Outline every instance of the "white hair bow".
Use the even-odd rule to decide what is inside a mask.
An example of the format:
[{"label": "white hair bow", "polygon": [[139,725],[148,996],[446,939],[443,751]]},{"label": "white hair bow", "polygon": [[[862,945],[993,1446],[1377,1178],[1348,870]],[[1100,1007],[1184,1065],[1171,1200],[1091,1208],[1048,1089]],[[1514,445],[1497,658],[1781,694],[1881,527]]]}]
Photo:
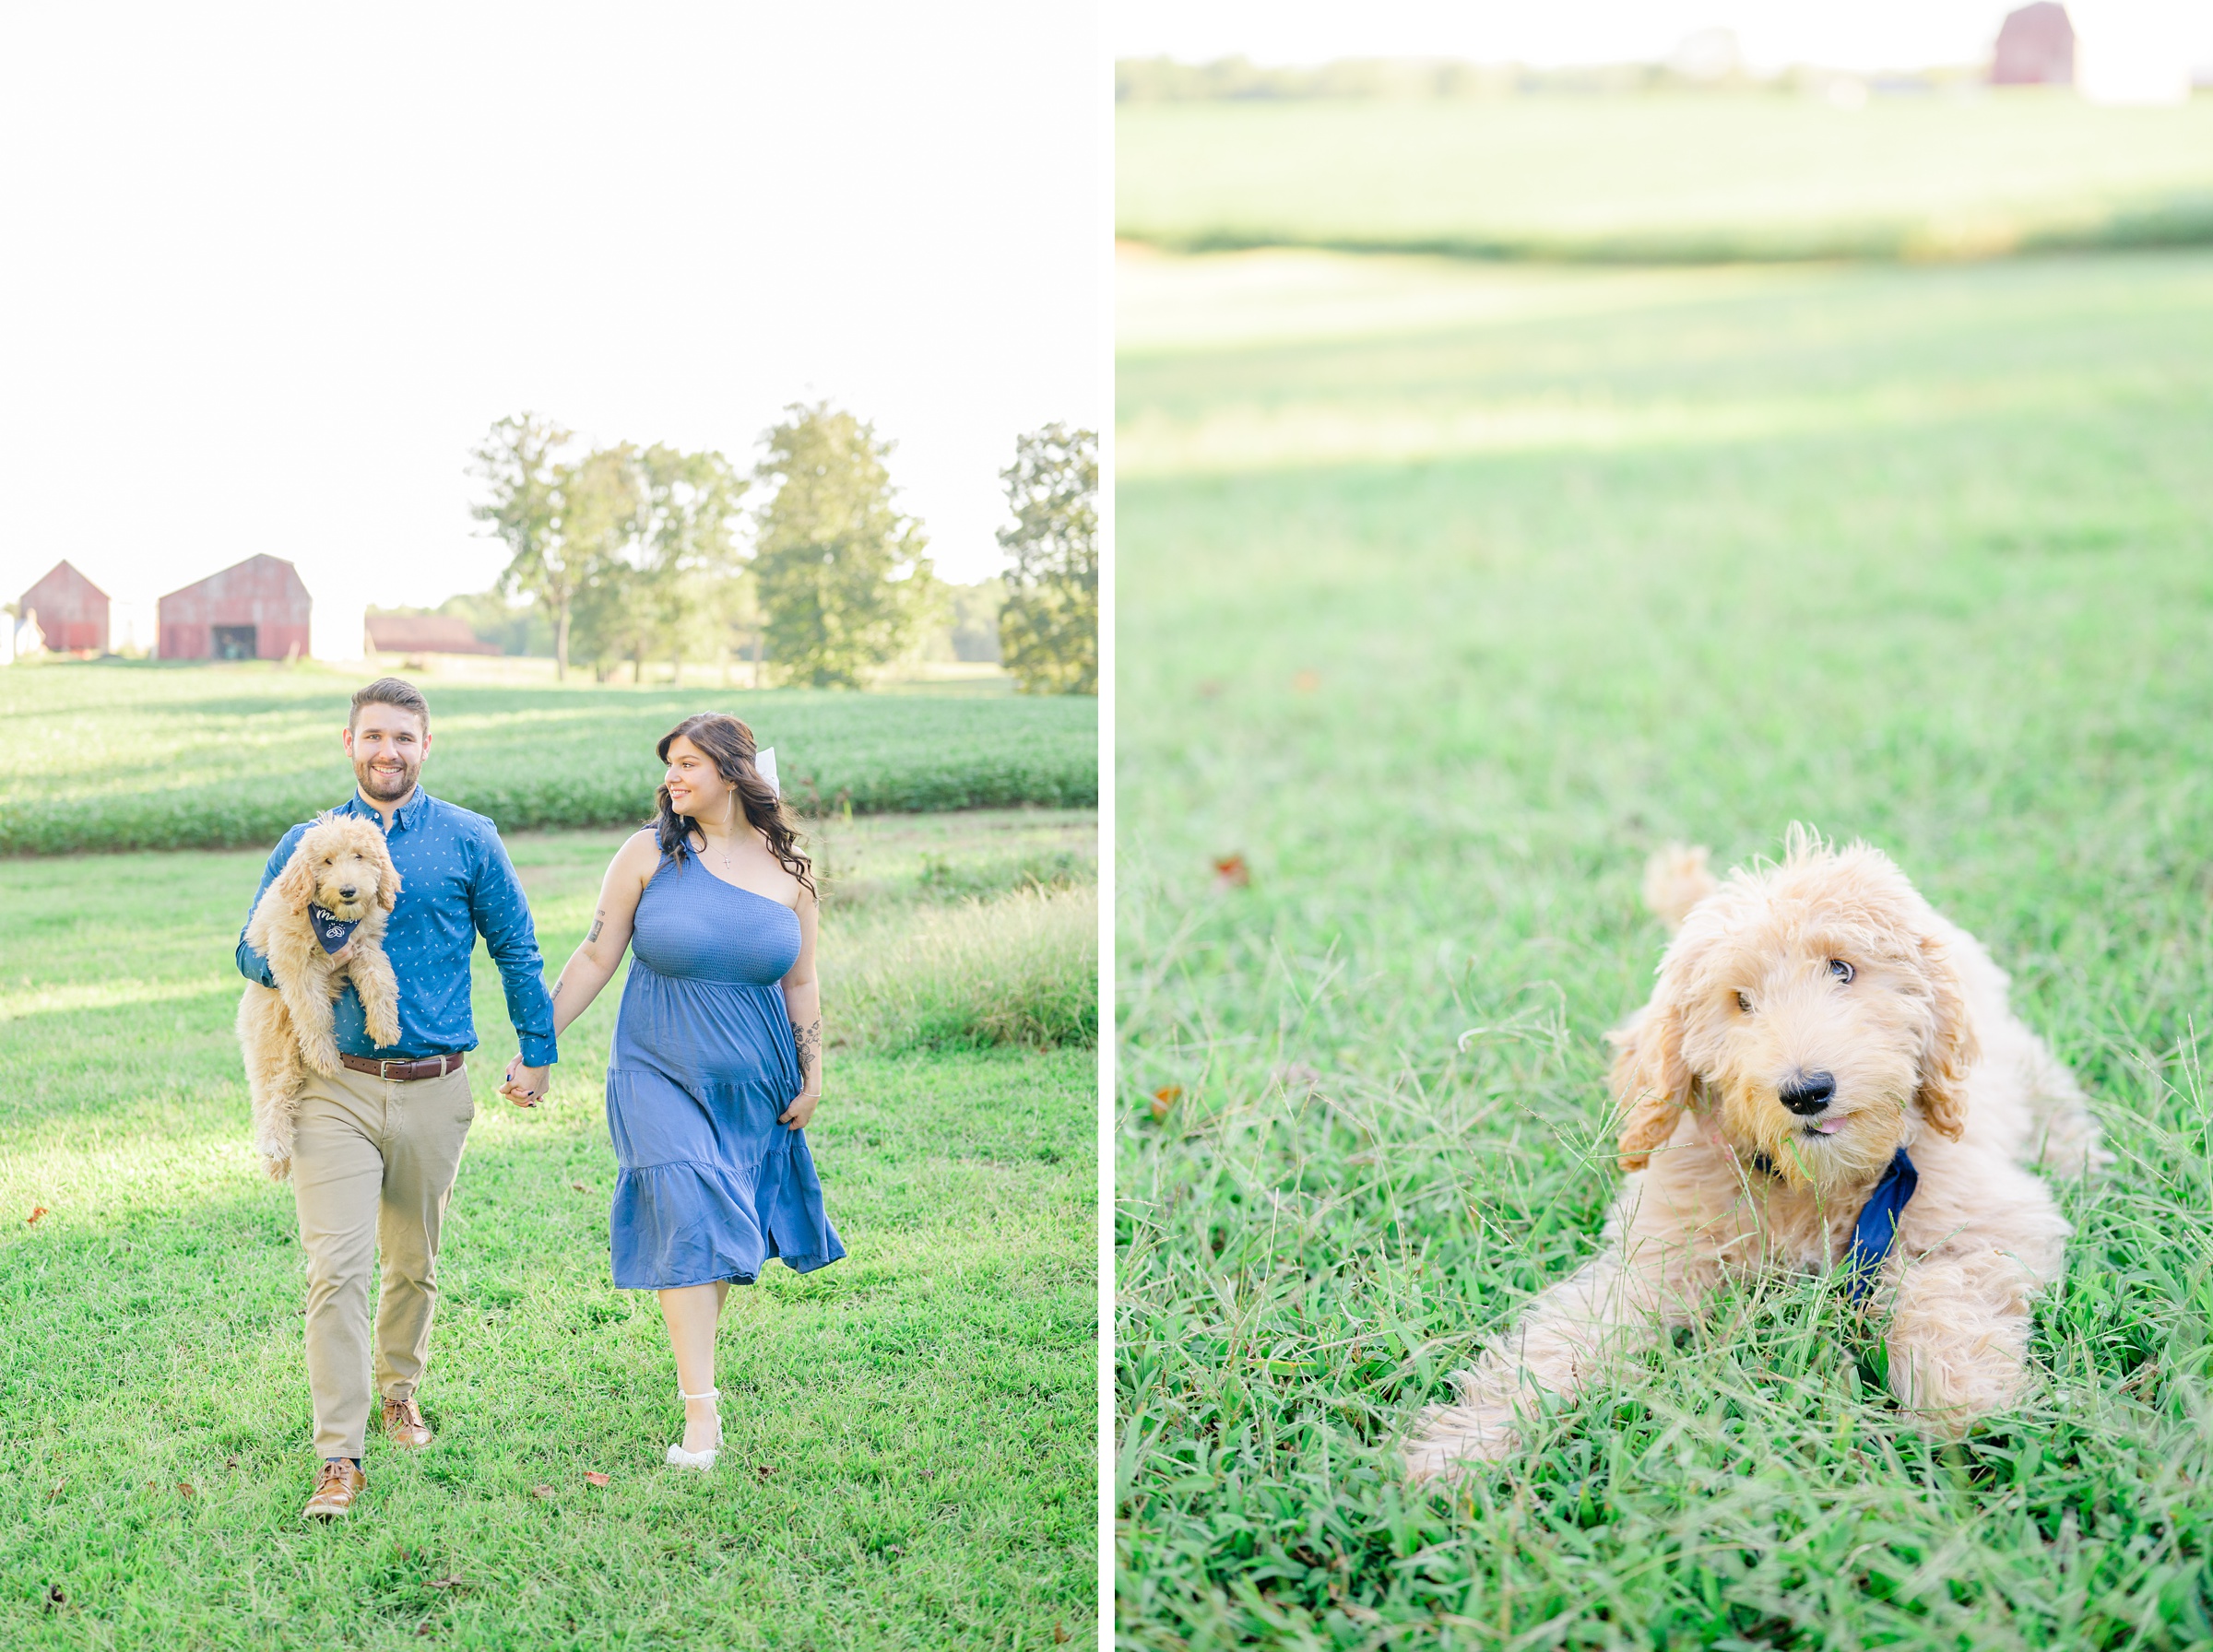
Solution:
[{"label": "white hair bow", "polygon": [[779,797],[780,792],[775,749],[771,747],[758,749],[752,761],[757,772],[770,785]]}]

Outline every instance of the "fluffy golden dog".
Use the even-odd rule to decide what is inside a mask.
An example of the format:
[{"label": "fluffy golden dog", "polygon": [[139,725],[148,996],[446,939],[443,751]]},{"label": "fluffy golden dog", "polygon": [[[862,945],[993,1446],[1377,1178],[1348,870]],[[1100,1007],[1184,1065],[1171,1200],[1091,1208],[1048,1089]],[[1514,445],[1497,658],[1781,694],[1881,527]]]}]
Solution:
[{"label": "fluffy golden dog", "polygon": [[[1571,1399],[1600,1366],[1651,1347],[1663,1328],[1697,1322],[1722,1282],[1771,1270],[1846,1271],[1884,1329],[1890,1388],[1918,1426],[1949,1438],[2012,1401],[2022,1387],[2032,1298],[2059,1270],[2069,1227],[2031,1167],[2077,1177],[2109,1161],[2074,1078],[2007,1007],[2007,978],[1971,937],[1935,913],[1887,856],[1862,844],[1840,850],[1793,826],[1783,861],[1712,879],[1702,849],[1667,851],[1647,869],[1646,901],[1676,928],[1650,1001],[1611,1035],[1623,1183],[1594,1259],[1532,1301],[1519,1326],[1453,1378],[1460,1404],[1428,1408],[1402,1451],[1416,1480],[1518,1450],[1518,1418],[1542,1398]],[[1872,1198],[1888,1250],[1852,1257],[1854,1232]],[[1893,1220],[1876,1191],[1894,1198],[1908,1163],[1919,1178]]]},{"label": "fluffy golden dog", "polygon": [[[333,813],[319,817],[302,836],[284,869],[260,898],[249,922],[246,938],[267,959],[277,989],[248,984],[236,1020],[250,1086],[254,1142],[273,1179],[290,1175],[297,1097],[308,1068],[328,1075],[341,1068],[333,1030],[333,1005],[349,978],[361,1000],[369,1032],[381,1046],[397,1041],[397,990],[393,969],[380,943],[401,886],[381,832],[373,821]],[[317,935],[310,907],[318,907],[340,923],[356,923],[344,963],[326,952]]]}]

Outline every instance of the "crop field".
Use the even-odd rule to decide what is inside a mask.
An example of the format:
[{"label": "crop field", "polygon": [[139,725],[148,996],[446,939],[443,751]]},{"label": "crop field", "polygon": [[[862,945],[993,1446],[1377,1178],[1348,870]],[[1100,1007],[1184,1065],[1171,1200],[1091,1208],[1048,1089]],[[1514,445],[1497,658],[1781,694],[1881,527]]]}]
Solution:
[{"label": "crop field", "polygon": [[1273,245],[1617,262],[1798,258],[1960,258],[2028,249],[2213,242],[2213,103],[2204,99],[2175,108],[2101,108],[2039,90],[1962,97],[1877,97],[1854,109],[1783,94],[1618,97],[1543,96],[1450,101],[1238,101],[1125,105],[1117,111],[1117,227],[1121,237],[1183,251]]},{"label": "crop field", "polygon": [[[436,795],[491,816],[506,831],[634,822],[648,814],[660,773],[654,746],[685,714],[725,710],[748,721],[763,744],[775,746],[785,791],[803,811],[868,813],[1034,806],[1096,806],[1096,702],[1089,698],[850,693],[432,682],[433,747],[424,783]],[[320,667],[60,664],[0,671],[0,854],[266,844],[351,789],[337,736],[360,678]]]},{"label": "crop field", "polygon": [[[730,1300],[718,1362],[729,1441],[714,1471],[680,1479],[659,1459],[681,1421],[663,1326],[651,1296],[611,1288],[606,1227],[614,1171],[599,1090],[621,981],[567,1034],[550,1101],[522,1113],[492,1092],[512,1044],[495,970],[476,957],[477,1115],[445,1229],[439,1316],[421,1399],[440,1438],[418,1456],[370,1440],[365,1499],[329,1529],[299,1522],[314,1469],[299,1316],[303,1270],[290,1192],[263,1179],[247,1146],[231,950],[262,861],[258,852],[136,854],[0,862],[0,1645],[14,1647],[1050,1648],[1095,1635],[1095,1053],[1082,1035],[1007,1039],[941,1015],[934,1039],[907,1039],[879,1012],[858,1034],[840,1023],[866,949],[957,914],[1083,892],[1096,867],[1094,812],[1030,810],[822,821],[813,842],[832,878],[823,929],[828,1096],[810,1134],[846,1258],[806,1277],[774,1267]],[[616,832],[511,837],[550,969],[582,937]],[[966,976],[982,1012],[1012,967],[974,947]]]},{"label": "crop field", "polygon": [[[1131,261],[1119,360],[1118,1634],[1128,1647],[2204,1647],[2213,1639],[2213,1111],[2203,1071],[2213,935],[2213,254],[2160,251],[1945,265],[1592,272],[1278,253]],[[2054,1189],[2076,1230],[2066,1272],[2039,1304],[2027,1401],[1949,1447],[1905,1426],[1881,1385],[1871,1335],[1828,1280],[1781,1280],[1725,1298],[1712,1321],[1545,1416],[1523,1458],[1435,1493],[1403,1486],[1394,1451],[1414,1411],[1541,1288],[1587,1257],[1615,1187],[1601,1033],[1644,999],[1663,938],[1637,894],[1644,857],[1670,839],[1710,844],[1721,867],[1778,852],[1791,820],[1879,844],[2012,973],[2017,1007],[2082,1079],[2120,1162],[2105,1179]]]}]

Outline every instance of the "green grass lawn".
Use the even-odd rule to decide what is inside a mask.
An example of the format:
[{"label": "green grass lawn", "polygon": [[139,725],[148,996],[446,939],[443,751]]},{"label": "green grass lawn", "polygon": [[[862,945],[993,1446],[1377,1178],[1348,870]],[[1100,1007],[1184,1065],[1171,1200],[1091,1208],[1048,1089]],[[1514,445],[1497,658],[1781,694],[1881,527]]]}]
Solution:
[{"label": "green grass lawn", "polygon": [[1854,111],[1793,95],[1549,96],[1439,101],[1253,100],[1124,105],[1117,111],[1117,230],[1123,237],[1186,249],[1288,245],[1503,256],[1617,260],[1978,255],[2036,247],[2213,240],[2213,102],[2157,109],[2092,107],[2065,93],[2012,92],[1969,98],[1878,98]]},{"label": "green grass lawn", "polygon": [[[440,1440],[419,1457],[370,1442],[367,1497],[347,1523],[309,1530],[297,1518],[314,1470],[299,1321],[302,1269],[290,1189],[268,1185],[253,1163],[232,1021],[239,987],[230,956],[261,854],[185,852],[0,862],[0,1646],[91,1647],[1044,1647],[1095,1634],[1095,1050],[836,1047],[811,1142],[847,1258],[804,1278],[774,1267],[732,1298],[719,1362],[729,1444],[711,1475],[680,1477],[659,1461],[681,1419],[654,1298],[610,1286],[606,1219],[615,1174],[599,1090],[621,982],[567,1035],[551,1101],[525,1114],[492,1094],[512,1042],[493,968],[477,955],[478,1109],[441,1253],[442,1303],[422,1401]],[[816,841],[834,878],[823,929],[826,1015],[834,1035],[851,940],[1046,876],[1089,876],[1096,817],[1084,810],[830,821]],[[551,969],[581,938],[616,833],[511,837]]]},{"label": "green grass lawn", "polygon": [[[1130,1646],[2161,1647],[2213,1645],[2213,1108],[2200,1069],[2213,939],[2213,255],[2182,253],[1653,277],[1249,256],[1147,266],[1152,324],[1120,363],[1119,601],[1118,1624]],[[1728,1298],[1713,1321],[1548,1419],[1527,1459],[1438,1494],[1402,1487],[1393,1446],[1451,1369],[1589,1252],[1614,1188],[1600,1034],[1644,998],[1663,938],[1636,892],[1643,857],[1669,838],[1710,844],[1722,865],[1778,849],[1790,820],[1876,842],[2014,974],[2017,1007],[2083,1078],[2121,1162],[2102,1185],[2058,1189],[2077,1230],[2067,1274],[2040,1305],[2030,1400],[1955,1449],[1932,1448],[1899,1423],[1860,1330],[1824,1280],[1784,1281]],[[1289,270],[1307,295],[1258,325],[1243,301]],[[1383,289],[1415,294],[1413,322],[1372,301]],[[1250,886],[1224,888],[1213,863],[1236,854]]]},{"label": "green grass lawn", "polygon": [[[503,685],[432,680],[428,686],[434,746],[425,782],[435,794],[493,817],[504,830],[607,825],[644,819],[661,773],[655,744],[682,716],[711,709],[740,715],[777,754],[786,794],[807,811],[892,812],[1023,806],[1095,807],[1098,706],[1091,697],[983,696],[968,692],[876,694],[662,686]],[[337,738],[361,675],[325,667],[65,662],[0,671],[0,854],[265,844],[349,784]]]}]

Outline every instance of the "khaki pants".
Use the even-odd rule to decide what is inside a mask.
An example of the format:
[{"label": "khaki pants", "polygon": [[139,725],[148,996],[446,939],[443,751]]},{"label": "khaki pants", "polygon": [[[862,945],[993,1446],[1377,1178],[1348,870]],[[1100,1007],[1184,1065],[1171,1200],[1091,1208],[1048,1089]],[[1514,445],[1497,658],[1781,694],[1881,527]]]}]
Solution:
[{"label": "khaki pants", "polygon": [[335,1077],[309,1074],[299,1102],[292,1173],[301,1234],[307,1258],[305,1350],[314,1416],[318,1457],[361,1457],[372,1399],[368,1282],[381,1248],[381,1285],[375,1320],[374,1387],[389,1399],[411,1397],[423,1373],[436,1296],[435,1260],[442,1223],[474,1108],[466,1069],[414,1081],[385,1080],[343,1068]]}]

